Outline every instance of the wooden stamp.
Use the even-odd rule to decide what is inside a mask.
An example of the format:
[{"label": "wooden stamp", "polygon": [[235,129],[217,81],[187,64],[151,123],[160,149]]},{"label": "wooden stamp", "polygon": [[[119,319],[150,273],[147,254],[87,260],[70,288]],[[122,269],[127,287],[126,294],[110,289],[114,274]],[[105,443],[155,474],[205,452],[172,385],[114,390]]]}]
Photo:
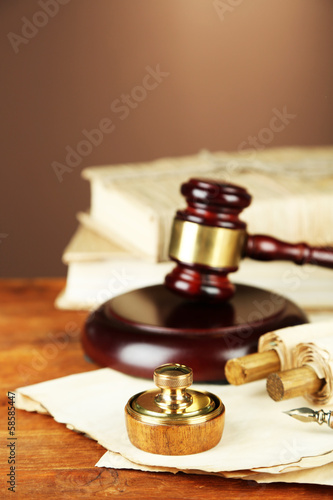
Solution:
[{"label": "wooden stamp", "polygon": [[221,439],[224,427],[225,415],[225,407],[217,396],[208,392],[200,392],[188,389],[193,379],[192,369],[180,364],[167,364],[159,367],[154,371],[154,381],[158,388],[137,394],[128,401],[125,410],[126,425],[130,441],[138,448],[150,453],[166,455],[183,455],[194,454],[205,451],[217,445]]}]

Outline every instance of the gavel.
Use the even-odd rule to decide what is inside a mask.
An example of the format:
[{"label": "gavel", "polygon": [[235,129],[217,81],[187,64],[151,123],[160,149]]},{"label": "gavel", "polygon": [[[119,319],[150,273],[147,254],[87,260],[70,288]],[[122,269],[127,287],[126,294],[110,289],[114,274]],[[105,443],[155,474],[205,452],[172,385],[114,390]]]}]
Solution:
[{"label": "gavel", "polygon": [[241,259],[245,257],[261,261],[286,260],[300,265],[311,264],[333,269],[333,247],[314,247],[302,242],[293,244],[265,235],[248,235],[246,228],[246,223],[239,219],[239,215],[251,202],[251,197],[245,188],[222,182],[197,178],[193,178],[181,185],[181,192],[187,200],[187,207],[176,212],[172,230],[169,251],[169,256],[178,265],[165,277],[165,286],[174,292],[185,297],[214,301],[227,301],[235,294],[235,286],[228,280],[228,274],[237,271]]},{"label": "gavel", "polygon": [[[272,301],[270,292],[253,286],[238,284],[236,294],[235,287],[228,279],[228,274],[237,271],[241,259],[245,256],[261,260],[290,260],[300,264],[311,263],[333,268],[333,248],[314,248],[304,243],[294,245],[277,240],[269,236],[247,234],[245,223],[239,219],[240,212],[250,204],[251,198],[246,189],[230,184],[202,179],[191,179],[182,185],[181,190],[187,201],[187,207],[176,212],[171,239],[169,256],[177,265],[166,277],[164,283],[143,287],[114,297],[103,304],[87,318],[82,334],[82,345],[86,354],[102,366],[107,366],[131,375],[150,378],[155,366],[179,361],[193,369],[197,381],[220,381],[225,379],[224,367],[227,361],[236,356],[242,357],[254,352],[260,336],[264,333],[308,322],[305,313],[289,299],[278,295]],[[256,305],[268,302],[270,307],[258,310]]]}]

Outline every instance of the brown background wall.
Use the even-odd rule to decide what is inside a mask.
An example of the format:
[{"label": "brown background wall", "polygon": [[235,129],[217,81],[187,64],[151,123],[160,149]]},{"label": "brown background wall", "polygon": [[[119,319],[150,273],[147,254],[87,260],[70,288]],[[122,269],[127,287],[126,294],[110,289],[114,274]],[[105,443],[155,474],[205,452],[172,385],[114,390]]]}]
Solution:
[{"label": "brown background wall", "polygon": [[[66,274],[61,261],[61,253],[76,226],[75,213],[89,206],[89,185],[80,178],[80,170],[88,165],[147,160],[163,156],[193,154],[204,148],[212,150],[234,150],[269,124],[274,108],[297,116],[280,132],[276,132],[268,146],[332,144],[333,122],[333,29],[333,5],[331,0],[227,0],[218,2],[203,0],[1,0],[0,7],[1,56],[1,111],[0,256],[2,276],[46,276]],[[70,172],[65,173],[60,183],[52,167],[53,162],[65,163],[67,146],[75,148],[84,137],[83,130],[95,129],[103,118],[111,119],[115,128]],[[167,76],[143,98],[136,86],[141,85],[149,67],[154,69],[158,66]],[[113,102],[132,91],[140,100],[128,113],[117,111],[120,102]],[[28,25],[27,20],[40,25],[37,29]],[[41,14],[43,3],[49,14]],[[152,86],[153,79],[144,81]]]}]

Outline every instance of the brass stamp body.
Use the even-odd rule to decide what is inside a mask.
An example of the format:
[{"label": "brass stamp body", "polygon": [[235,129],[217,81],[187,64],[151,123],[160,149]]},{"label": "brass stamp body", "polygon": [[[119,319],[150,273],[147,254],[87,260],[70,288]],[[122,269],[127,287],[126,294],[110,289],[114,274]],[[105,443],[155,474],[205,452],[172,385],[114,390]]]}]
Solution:
[{"label": "brass stamp body", "polygon": [[126,405],[125,412],[126,423],[129,439],[136,447],[151,453],[166,455],[184,455],[198,453],[209,449],[217,445],[222,436],[225,417],[225,409],[223,404],[217,396],[208,392],[200,392],[186,389],[191,385],[193,379],[192,370],[184,365],[172,364],[166,364],[156,369],[154,373],[154,381],[159,388],[139,393],[131,398]]}]

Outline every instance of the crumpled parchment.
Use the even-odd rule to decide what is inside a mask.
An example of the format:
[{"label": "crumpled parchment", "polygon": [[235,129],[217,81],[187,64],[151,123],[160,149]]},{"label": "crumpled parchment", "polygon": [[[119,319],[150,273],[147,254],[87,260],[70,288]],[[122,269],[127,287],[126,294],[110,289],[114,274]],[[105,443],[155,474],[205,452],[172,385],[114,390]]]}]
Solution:
[{"label": "crumpled parchment", "polygon": [[106,368],[61,378],[17,389],[16,408],[51,414],[57,421],[72,429],[86,434],[97,441],[112,453],[106,453],[96,465],[117,468],[114,463],[115,459],[121,460],[121,468],[138,468],[144,470],[182,471],[190,473],[211,473],[264,481],[296,481],[295,475],[300,474],[301,482],[312,482],[333,485],[333,473],[328,483],[327,472],[333,464],[333,432],[326,426],[321,426],[299,422],[282,413],[293,408],[304,406],[304,398],[283,401],[278,403],[269,398],[266,392],[264,380],[241,386],[236,386],[209,384],[194,384],[195,390],[207,390],[216,394],[221,398],[226,408],[226,422],[221,442],[215,448],[199,454],[182,456],[166,456],[150,454],[136,448],[129,441],[125,427],[124,408],[129,398],[137,393],[154,387],[153,383],[143,379],[132,377],[110,369]]}]

